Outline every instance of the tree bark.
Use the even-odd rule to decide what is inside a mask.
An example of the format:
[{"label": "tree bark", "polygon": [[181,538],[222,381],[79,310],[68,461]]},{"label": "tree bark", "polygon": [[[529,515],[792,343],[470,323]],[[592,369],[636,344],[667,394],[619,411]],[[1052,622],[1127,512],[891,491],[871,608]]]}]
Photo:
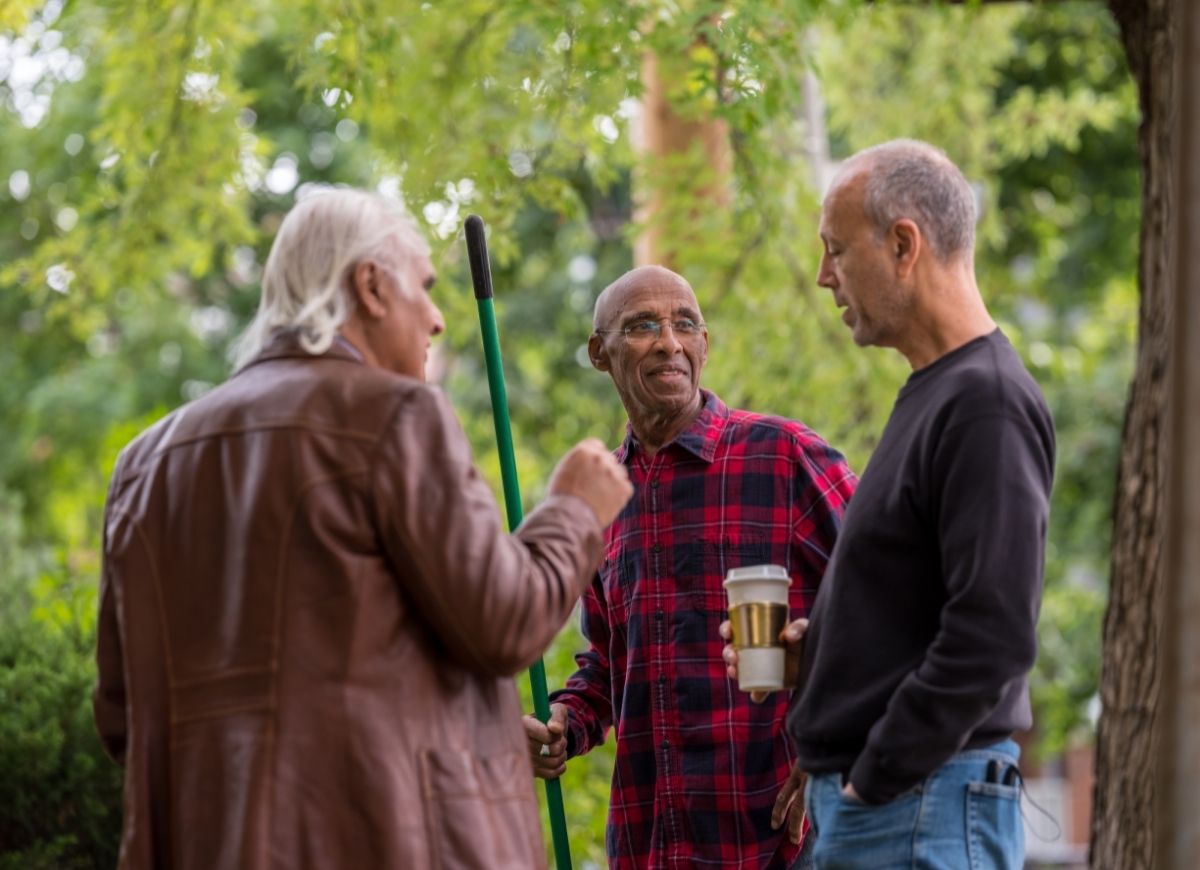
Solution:
[{"label": "tree bark", "polygon": [[1105,621],[1100,693],[1102,708],[1097,741],[1097,779],[1090,849],[1091,867],[1130,870],[1154,866],[1155,778],[1160,740],[1161,662],[1164,616],[1164,537],[1169,393],[1168,374],[1172,348],[1170,313],[1175,302],[1174,263],[1175,178],[1172,160],[1177,132],[1178,84],[1176,70],[1180,0],[1110,0],[1139,92],[1142,118],[1138,141],[1143,172],[1143,207],[1139,270],[1140,304],[1136,368],[1127,407],[1116,491],[1110,599]]},{"label": "tree bark", "polygon": [[1174,293],[1172,308],[1173,330],[1166,463],[1168,470],[1164,556],[1165,646],[1162,662],[1161,735],[1158,754],[1155,852],[1158,866],[1191,870],[1200,866],[1200,827],[1195,823],[1200,800],[1200,662],[1200,535],[1200,457],[1195,448],[1200,442],[1200,169],[1194,158],[1200,151],[1200,11],[1193,2],[1179,7],[1175,114],[1178,130],[1173,158],[1176,199]]},{"label": "tree bark", "polygon": [[[641,125],[638,145],[646,163],[652,166],[661,165],[675,155],[687,155],[694,148],[700,148],[705,163],[714,171],[711,182],[696,192],[696,202],[712,208],[727,208],[731,202],[732,151],[729,140],[728,124],[724,120],[711,118],[684,119],[672,109],[658,59],[653,53],[647,53],[643,61],[642,76],[644,90],[641,109]],[[644,226],[634,243],[634,259],[636,265],[657,264],[674,268],[671,246],[664,238],[662,223],[663,195],[660,187],[645,177],[644,170],[636,192],[637,202],[636,219]]]}]

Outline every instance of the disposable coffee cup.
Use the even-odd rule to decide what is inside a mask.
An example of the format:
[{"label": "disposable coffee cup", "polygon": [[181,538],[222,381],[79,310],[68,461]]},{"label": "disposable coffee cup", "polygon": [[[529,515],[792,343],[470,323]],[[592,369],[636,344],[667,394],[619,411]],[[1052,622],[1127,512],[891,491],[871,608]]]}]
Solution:
[{"label": "disposable coffee cup", "polygon": [[775,691],[784,688],[785,646],[779,637],[789,619],[788,590],[791,580],[784,567],[766,564],[728,570],[723,584],[727,592],[728,611],[732,630],[732,644],[738,654],[738,684],[742,691]]}]

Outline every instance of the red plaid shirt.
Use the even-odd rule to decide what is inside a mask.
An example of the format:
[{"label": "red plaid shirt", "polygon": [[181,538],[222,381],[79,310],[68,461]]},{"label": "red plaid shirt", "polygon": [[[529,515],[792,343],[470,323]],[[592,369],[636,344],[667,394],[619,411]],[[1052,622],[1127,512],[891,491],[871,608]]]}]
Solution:
[{"label": "red plaid shirt", "polygon": [[615,722],[617,746],[606,840],[611,868],[707,867],[720,868],[785,868],[799,852],[769,821],[773,804],[795,758],[783,726],[789,693],[781,692],[756,705],[726,677],[717,628],[727,614],[723,578],[729,568],[766,563],[785,565],[792,579],[790,598],[792,618],[808,615],[856,479],[839,454],[799,422],[729,409],[714,395],[704,390],[705,405],[694,424],[650,458],[630,433],[615,455],[627,464],[636,494],[606,533],[605,557],[597,577],[583,598],[582,625],[590,648],[576,656],[579,669],[551,699],[569,707],[568,753],[576,756],[601,743]]}]

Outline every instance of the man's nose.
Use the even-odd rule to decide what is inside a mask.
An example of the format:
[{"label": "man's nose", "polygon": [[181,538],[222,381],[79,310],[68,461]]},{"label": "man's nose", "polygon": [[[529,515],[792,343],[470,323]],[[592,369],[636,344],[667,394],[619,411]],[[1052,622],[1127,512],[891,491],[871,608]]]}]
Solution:
[{"label": "man's nose", "polygon": [[669,322],[662,322],[660,326],[659,334],[656,340],[656,344],[667,353],[673,354],[682,350],[682,344],[679,340],[672,326]]},{"label": "man's nose", "polygon": [[433,310],[433,320],[432,324],[431,335],[439,335],[445,331],[445,324],[443,316],[440,310],[436,304],[431,303]]},{"label": "man's nose", "polygon": [[827,254],[823,254],[821,260],[817,278],[817,284],[822,287],[830,289],[834,289],[836,282],[836,278],[829,262],[830,259]]}]

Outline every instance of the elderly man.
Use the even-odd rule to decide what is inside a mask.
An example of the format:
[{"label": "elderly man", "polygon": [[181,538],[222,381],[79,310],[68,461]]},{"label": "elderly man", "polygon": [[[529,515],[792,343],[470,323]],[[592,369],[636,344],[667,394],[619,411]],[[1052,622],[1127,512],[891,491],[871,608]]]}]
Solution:
[{"label": "elderly man", "polygon": [[123,868],[540,867],[545,859],[513,675],[535,659],[560,628],[601,559],[602,531],[632,494],[626,473],[598,442],[585,442],[564,456],[550,480],[548,497],[515,535],[504,534],[493,497],[472,464],[465,437],[442,393],[422,383],[428,342],[444,325],[429,292],[434,279],[428,248],[405,213],[378,195],[343,189],[306,198],[284,219],[264,270],[261,306],[243,342],[244,365],[228,382],[149,428],[123,451],[114,472],[106,510],[95,716],[105,747],[125,767]]},{"label": "elderly man", "polygon": [[576,658],[580,668],[554,696],[549,726],[525,719],[536,770],[544,778],[561,775],[567,758],[585,753],[603,741],[610,726],[615,726],[617,743],[606,851],[612,868],[703,867],[784,869],[797,863],[803,813],[801,805],[775,802],[795,756],[782,728],[786,698],[756,705],[725,678],[717,629],[725,614],[724,574],[732,568],[768,563],[784,566],[793,580],[789,601],[793,615],[808,614],[855,480],[840,455],[801,423],[732,409],[698,385],[708,350],[708,336],[694,292],[682,277],[662,267],[641,267],[616,280],[597,300],[589,353],[594,367],[610,375],[629,417],[628,435],[616,455],[628,467],[636,495],[606,533],[603,564],[584,600],[583,630],[590,646]]},{"label": "elderly man", "polygon": [[913,367],[848,511],[804,641],[799,694],[787,721],[809,780],[808,813],[818,833],[815,861],[820,868],[1020,868],[1024,850],[1019,805],[1018,749],[1011,736],[1032,724],[1026,675],[1033,665],[1055,447],[1052,421],[1040,391],[984,307],[973,272],[975,199],[963,175],[942,152],[925,143],[896,140],[859,153],[845,164],[825,199],[820,229],[824,248],[818,283],[830,289],[856,344],[895,347]]}]

